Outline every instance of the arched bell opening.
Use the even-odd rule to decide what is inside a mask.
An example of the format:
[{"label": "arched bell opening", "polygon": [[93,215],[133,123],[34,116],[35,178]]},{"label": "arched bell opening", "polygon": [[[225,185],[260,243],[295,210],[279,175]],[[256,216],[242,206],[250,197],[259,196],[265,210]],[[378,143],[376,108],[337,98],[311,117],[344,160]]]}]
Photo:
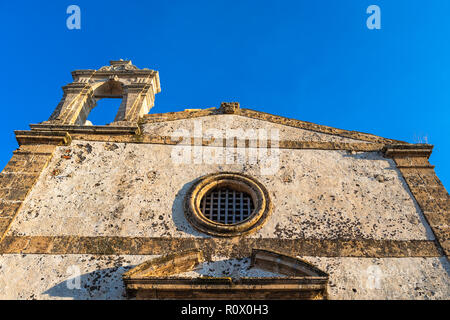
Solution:
[{"label": "arched bell opening", "polygon": [[77,124],[82,125],[107,125],[117,120],[119,111],[125,100],[125,91],[123,83],[112,79],[93,86],[92,103],[85,103],[80,113]]}]

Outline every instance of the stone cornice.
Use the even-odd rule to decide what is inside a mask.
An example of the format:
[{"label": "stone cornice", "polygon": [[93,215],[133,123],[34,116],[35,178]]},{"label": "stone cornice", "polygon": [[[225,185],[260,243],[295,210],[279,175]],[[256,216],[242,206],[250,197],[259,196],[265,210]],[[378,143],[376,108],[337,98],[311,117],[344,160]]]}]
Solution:
[{"label": "stone cornice", "polygon": [[[188,139],[174,139],[170,136],[166,136],[141,134],[142,131],[137,123],[127,122],[116,122],[118,125],[92,126],[64,125],[44,124],[30,124],[31,131],[16,131],[16,135],[22,144],[34,144],[42,142],[42,144],[54,143],[58,145],[61,141],[64,145],[70,143],[69,137],[76,140],[94,141],[103,142],[154,144],[171,145],[189,145],[193,146],[199,143],[198,139],[194,138]],[[272,141],[270,140],[261,147],[277,147],[280,149],[305,149],[359,151],[364,152],[384,152],[387,157],[391,157],[395,154],[401,154],[405,156],[412,155],[424,155],[428,156],[431,152],[432,146],[428,145],[401,144],[399,145],[387,145],[380,143],[360,142],[354,143],[286,140]],[[227,139],[222,139],[216,140],[209,138],[205,138],[200,141],[200,146],[223,147],[229,147]],[[230,147],[259,147],[259,142],[247,139],[236,139]]]},{"label": "stone cornice", "polygon": [[71,143],[71,138],[68,132],[56,131],[28,131],[16,130],[15,132],[17,143],[18,141],[19,146],[24,145],[35,145],[40,144],[45,145],[49,144],[54,145],[67,145]]},{"label": "stone cornice", "polygon": [[383,151],[386,157],[394,158],[395,157],[424,157],[428,159],[432,153],[433,145],[427,144],[391,144],[384,146]]},{"label": "stone cornice", "polygon": [[[195,138],[187,139],[175,139],[169,136],[142,134],[141,124],[123,121],[121,122],[115,122],[111,125],[98,126],[58,125],[45,123],[37,124],[30,124],[31,131],[27,131],[21,130],[15,131],[17,140],[19,145],[26,144],[46,144],[65,145],[70,144],[71,139],[90,141],[106,142],[152,144],[173,145],[198,145],[199,141]],[[433,146],[428,144],[410,144],[406,143],[396,144],[389,143],[359,142],[354,143],[340,142],[307,141],[289,140],[285,140],[273,141],[269,140],[266,145],[261,146],[270,148],[274,146],[280,149],[304,149],[327,150],[340,150],[360,152],[383,152],[384,156],[390,158],[396,158],[423,157],[428,159],[432,153]],[[205,138],[200,141],[200,146],[223,147],[229,147],[227,139],[216,140],[209,138]],[[236,139],[230,147],[260,147],[258,141],[246,139]],[[402,163],[396,163],[399,168],[409,168],[409,166]],[[421,167],[428,168],[435,168],[427,162]],[[414,167],[420,167],[416,163]]]},{"label": "stone cornice", "polygon": [[66,132],[71,134],[75,133],[96,134],[100,134],[123,135],[138,134],[140,131],[138,125],[130,122],[122,122],[121,125],[89,126],[67,125],[38,124],[30,124],[30,127],[33,132]]},{"label": "stone cornice", "polygon": [[293,256],[344,257],[360,257],[373,258],[396,257],[441,257],[442,253],[435,241],[427,240],[379,240],[367,239],[363,240],[341,239],[289,239],[267,238],[253,238],[243,237],[234,239],[222,238],[157,238],[135,237],[105,237],[63,236],[7,236],[0,244],[0,254],[87,254],[110,255],[161,255],[170,251],[174,252],[197,248],[201,248],[206,259],[211,259],[212,256],[226,256],[230,258],[242,258],[250,256],[252,248],[267,248]]},{"label": "stone cornice", "polygon": [[90,69],[82,69],[80,70],[75,70],[70,73],[74,76],[83,75],[92,75],[95,71],[95,75],[102,75],[106,76],[113,75],[119,73],[123,74],[125,76],[129,74],[130,76],[134,74],[145,75],[155,74],[159,72],[158,71],[147,69],[149,70],[140,69],[142,70],[126,70],[106,71],[102,71]]}]

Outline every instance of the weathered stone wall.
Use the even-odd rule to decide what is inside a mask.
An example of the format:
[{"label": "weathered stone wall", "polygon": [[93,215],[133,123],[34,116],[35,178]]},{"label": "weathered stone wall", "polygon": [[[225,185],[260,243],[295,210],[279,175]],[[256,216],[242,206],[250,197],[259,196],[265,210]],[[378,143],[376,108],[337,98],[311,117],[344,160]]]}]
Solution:
[{"label": "weathered stone wall", "polygon": [[[15,254],[0,256],[0,299],[126,299],[124,284],[121,277],[124,272],[153,256],[135,256],[55,255],[28,255]],[[331,276],[328,288],[329,299],[448,299],[450,292],[449,264],[445,258],[344,258],[300,257],[325,271]],[[198,270],[183,274],[183,276],[194,277],[205,275],[238,277],[245,276],[272,276],[271,273],[254,270],[242,275],[242,267],[248,265],[248,259],[229,259],[216,257],[214,262],[205,264]],[[81,270],[80,289],[69,289],[73,284],[74,266]]]},{"label": "weathered stone wall", "polygon": [[361,153],[351,154],[344,151],[310,150],[280,150],[280,168],[275,175],[262,176],[258,166],[247,164],[175,164],[171,159],[172,146],[161,145],[128,144],[74,141],[70,147],[58,147],[50,163],[43,172],[12,225],[9,235],[30,236],[76,235],[83,236],[207,237],[192,228],[185,219],[182,207],[185,193],[195,179],[205,174],[221,171],[235,171],[252,175],[265,185],[271,194],[274,205],[273,213],[263,227],[249,237],[278,238],[351,239],[430,240],[434,239],[406,185],[391,159],[387,159],[377,153]]},{"label": "weathered stone wall", "polygon": [[[20,202],[13,210],[3,210],[5,237],[0,246],[0,299],[74,299],[124,299],[125,293],[121,275],[130,268],[158,255],[194,247],[203,247],[206,258],[215,260],[183,276],[271,276],[245,267],[251,248],[271,248],[301,257],[329,274],[329,299],[447,299],[450,295],[449,264],[436,245],[434,234],[428,223],[441,227],[444,215],[436,215],[446,209],[439,204],[448,205],[448,195],[431,208],[428,193],[421,199],[421,190],[427,188],[428,183],[416,190],[416,175],[408,174],[406,183],[402,175],[410,169],[398,167],[401,161],[384,157],[377,146],[359,151],[338,150],[342,143],[356,145],[361,141],[350,137],[364,137],[364,144],[372,146],[383,140],[379,138],[349,133],[347,138],[231,115],[211,116],[201,119],[204,132],[209,128],[225,129],[245,127],[281,130],[279,139],[322,143],[323,150],[310,148],[281,149],[279,167],[274,174],[264,175],[260,163],[253,164],[246,160],[236,164],[214,163],[177,163],[173,157],[174,145],[161,143],[147,144],[149,136],[170,136],[178,127],[194,131],[194,122],[182,119],[168,122],[147,121],[142,124],[143,135],[106,135],[78,133],[78,137],[87,137],[90,141],[74,139],[69,146],[45,147],[52,151],[44,156],[46,160],[34,174],[26,192],[19,200],[7,199],[8,206]],[[217,239],[196,231],[184,218],[183,203],[186,192],[196,179],[207,174],[226,171],[240,172],[255,177],[268,189],[274,205],[273,211],[262,228],[242,239]],[[81,289],[69,290],[67,284],[74,266],[81,271]],[[10,171],[2,172],[6,189],[16,188],[6,176]],[[199,149],[202,154],[212,150],[217,153],[218,148],[204,146]],[[37,151],[42,147],[22,146],[20,150]],[[327,151],[328,142],[334,147]],[[421,183],[426,180],[430,176],[424,175]],[[418,204],[409,188],[419,200]]]}]

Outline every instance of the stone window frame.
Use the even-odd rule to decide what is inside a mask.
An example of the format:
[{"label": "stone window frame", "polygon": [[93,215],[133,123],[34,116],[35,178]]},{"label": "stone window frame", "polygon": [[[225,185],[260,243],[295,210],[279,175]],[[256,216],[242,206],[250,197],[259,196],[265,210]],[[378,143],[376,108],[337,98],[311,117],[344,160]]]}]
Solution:
[{"label": "stone window frame", "polygon": [[[204,176],[198,179],[187,192],[184,203],[184,210],[186,218],[196,230],[210,235],[222,237],[230,237],[242,235],[257,231],[264,223],[271,214],[273,206],[269,193],[264,185],[251,176],[232,172],[223,172],[221,173],[215,173]],[[254,209],[252,213],[244,220],[233,224],[227,224],[221,223],[208,219],[203,213],[201,209],[201,202],[204,196],[211,190],[218,187],[226,187],[249,194],[253,201]]]}]

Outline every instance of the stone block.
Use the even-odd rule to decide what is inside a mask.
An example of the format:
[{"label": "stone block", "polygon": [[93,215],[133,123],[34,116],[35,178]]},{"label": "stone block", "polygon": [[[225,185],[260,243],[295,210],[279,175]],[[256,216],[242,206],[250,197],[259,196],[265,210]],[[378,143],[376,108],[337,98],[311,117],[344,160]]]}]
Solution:
[{"label": "stone block", "polygon": [[433,230],[439,241],[441,243],[445,241],[450,239],[450,226],[446,225],[442,225],[440,226],[433,226]]},{"label": "stone block", "polygon": [[13,173],[6,173],[2,172],[1,174],[0,172],[0,188],[9,188],[13,183],[15,176]]},{"label": "stone block", "polygon": [[[5,195],[3,198],[4,200],[17,201],[24,201],[27,195],[30,190],[30,188],[11,188],[10,190],[9,188],[7,194],[5,189]],[[1,190],[0,193],[1,195]]]},{"label": "stone block", "polygon": [[23,252],[28,245],[30,241],[30,239],[26,237],[14,237],[6,236],[2,242],[0,244],[0,254],[15,254]]},{"label": "stone block", "polygon": [[1,240],[5,234],[6,230],[7,231],[12,220],[11,218],[7,217],[2,217],[4,218],[0,218],[0,242]]},{"label": "stone block", "polygon": [[450,256],[450,240],[448,239],[446,240],[444,240],[440,242],[440,244],[443,250],[445,255],[448,257]]},{"label": "stone block", "polygon": [[49,241],[49,237],[31,237],[27,247],[22,250],[23,253],[27,253],[38,252],[47,253],[51,252],[53,242]]},{"label": "stone block", "polygon": [[21,159],[15,159],[15,156],[13,156],[13,157],[7,164],[3,170],[3,173],[13,173],[26,171],[26,169],[28,165],[28,159],[25,160]]},{"label": "stone block", "polygon": [[429,223],[432,227],[435,226],[445,225],[449,224],[449,214],[444,211],[434,211],[428,212],[430,211],[425,211],[423,212]]},{"label": "stone block", "polygon": [[419,203],[420,208],[421,206],[422,211],[433,212],[438,212],[441,210],[441,206],[440,208],[439,204],[436,199],[421,199]]},{"label": "stone block", "polygon": [[16,213],[19,209],[22,203],[23,202],[7,202],[1,201],[0,204],[0,218],[10,217],[14,217]]}]

